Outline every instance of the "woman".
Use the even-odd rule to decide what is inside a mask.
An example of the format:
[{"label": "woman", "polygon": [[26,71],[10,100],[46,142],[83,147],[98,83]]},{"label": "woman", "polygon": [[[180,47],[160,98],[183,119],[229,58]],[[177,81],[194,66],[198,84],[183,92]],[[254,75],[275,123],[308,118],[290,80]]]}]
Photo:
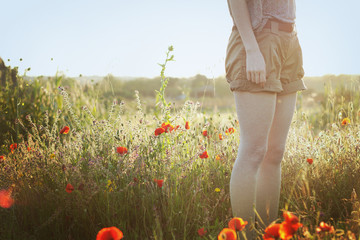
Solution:
[{"label": "woman", "polygon": [[[278,218],[281,175],[281,165],[288,133],[295,107],[297,91],[306,89],[302,79],[304,75],[302,64],[302,55],[295,28],[295,0],[228,0],[228,5],[234,24],[228,45],[225,64],[226,70],[226,77],[234,96],[240,127],[240,143],[236,160],[233,167],[230,183],[230,189],[231,203],[234,216],[249,221],[255,221],[254,206],[266,226]],[[252,239],[256,236],[248,230],[247,235],[248,239]]]}]

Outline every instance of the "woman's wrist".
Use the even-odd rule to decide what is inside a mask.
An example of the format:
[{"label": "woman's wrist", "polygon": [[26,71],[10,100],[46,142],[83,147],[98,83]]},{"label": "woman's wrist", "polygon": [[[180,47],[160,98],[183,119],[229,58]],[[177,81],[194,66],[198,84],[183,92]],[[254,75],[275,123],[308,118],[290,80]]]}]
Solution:
[{"label": "woman's wrist", "polygon": [[246,54],[250,54],[255,53],[260,51],[260,49],[256,41],[256,44],[255,44],[252,46],[245,47]]}]

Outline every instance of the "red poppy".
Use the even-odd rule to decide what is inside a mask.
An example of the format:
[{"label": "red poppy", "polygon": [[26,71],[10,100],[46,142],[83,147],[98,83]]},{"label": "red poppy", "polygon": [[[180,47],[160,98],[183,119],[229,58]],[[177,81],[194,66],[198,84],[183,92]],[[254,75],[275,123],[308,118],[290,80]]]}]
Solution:
[{"label": "red poppy", "polygon": [[237,239],[237,235],[235,231],[232,229],[228,228],[224,228],[220,233],[218,236],[218,240],[235,240]]},{"label": "red poppy", "polygon": [[104,228],[98,232],[96,239],[97,240],[119,240],[123,238],[123,233],[118,228],[114,227],[110,227],[108,228]]},{"label": "red poppy", "polygon": [[60,134],[68,134],[70,129],[68,126],[63,127],[60,131]]},{"label": "red poppy", "polygon": [[154,179],[154,180],[157,184],[159,188],[162,188],[164,180],[158,179]]},{"label": "red poppy", "polygon": [[10,145],[10,148],[12,154],[16,148],[17,150],[17,143],[14,143]]},{"label": "red poppy", "polygon": [[161,127],[159,129],[158,127],[155,131],[155,136],[157,136],[165,132],[165,129]]},{"label": "red poppy", "polygon": [[67,193],[71,193],[74,189],[74,187],[69,183],[68,183],[65,190]]},{"label": "red poppy", "polygon": [[219,134],[219,140],[223,140],[223,135],[221,134]]},{"label": "red poppy", "polygon": [[319,226],[319,227],[316,228],[317,233],[324,232],[328,232],[333,233],[335,231],[333,226],[329,225],[324,222],[321,222]]},{"label": "red poppy", "polygon": [[285,221],[280,224],[279,233],[281,239],[283,240],[287,240],[292,238],[295,233],[297,229],[298,228],[293,228],[293,225],[290,223]]},{"label": "red poppy", "polygon": [[202,134],[203,136],[207,136],[208,134],[207,130],[203,130]]},{"label": "red poppy", "polygon": [[285,221],[281,223],[279,230],[280,238],[283,239],[288,240],[286,239],[291,239],[292,237],[298,229],[298,228],[302,226],[302,225],[299,221],[298,217],[292,213],[288,211],[284,211],[283,214],[284,219],[285,217]]},{"label": "red poppy", "polygon": [[169,132],[173,132],[171,131],[175,128],[168,122],[164,123],[161,125],[162,129],[163,127],[166,133]]},{"label": "red poppy", "polygon": [[349,118],[344,118],[341,123],[341,125],[347,125],[351,123],[349,122],[351,122]]},{"label": "red poppy", "polygon": [[31,147],[27,147],[28,152],[32,151],[31,150]]},{"label": "red poppy", "polygon": [[235,129],[231,127],[229,128],[225,131],[226,135],[227,135],[231,134],[235,132]]},{"label": "red poppy", "polygon": [[14,201],[12,197],[11,196],[12,191],[10,187],[7,191],[6,189],[0,190],[0,207],[5,208],[9,208],[13,205]]},{"label": "red poppy", "polygon": [[0,160],[2,161],[5,160],[5,156],[0,156]]},{"label": "red poppy", "polygon": [[248,223],[249,222],[245,221],[241,218],[239,218],[235,217],[230,220],[228,224],[229,228],[230,228],[236,231],[242,231]]},{"label": "red poppy", "polygon": [[174,131],[178,129],[179,127],[180,129],[180,125],[176,125],[178,126],[174,127]]},{"label": "red poppy", "polygon": [[307,161],[310,165],[313,163],[313,159],[312,158],[308,158]]},{"label": "red poppy", "polygon": [[297,228],[301,226],[302,224],[299,223],[299,220],[297,216],[292,213],[288,211],[284,211],[283,213],[283,217],[284,217],[286,222],[292,224],[290,225],[295,225],[297,226],[296,230],[295,230],[296,232]]},{"label": "red poppy", "polygon": [[205,235],[207,232],[204,228],[200,228],[199,230],[198,228],[198,234],[200,237],[205,236]]},{"label": "red poppy", "polygon": [[187,120],[185,124],[185,129],[190,129],[189,122]]},{"label": "red poppy", "polygon": [[165,180],[157,180],[157,183],[158,187],[162,188],[163,184],[163,181]]},{"label": "red poppy", "polygon": [[122,155],[127,153],[128,151],[126,147],[117,147],[116,151],[118,151],[116,152]]},{"label": "red poppy", "polygon": [[265,230],[265,234],[263,235],[263,239],[266,240],[271,240],[276,239],[280,237],[282,240],[286,240],[291,239],[298,229],[298,228],[302,226],[302,225],[299,221],[298,217],[292,213],[287,211],[283,211],[283,217],[286,219],[280,224],[270,224]]},{"label": "red poppy", "polygon": [[209,157],[207,151],[204,151],[203,153],[198,156],[201,158],[208,158]]},{"label": "red poppy", "polygon": [[263,235],[263,239],[266,240],[273,240],[280,237],[279,233],[280,225],[281,224],[275,223],[277,224],[272,223],[274,224],[270,224],[265,230],[265,234]]}]

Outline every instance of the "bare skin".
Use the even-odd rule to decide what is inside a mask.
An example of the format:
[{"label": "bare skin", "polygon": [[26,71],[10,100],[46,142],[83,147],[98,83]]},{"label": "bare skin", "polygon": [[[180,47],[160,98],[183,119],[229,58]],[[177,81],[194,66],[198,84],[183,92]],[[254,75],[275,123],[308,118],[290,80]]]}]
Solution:
[{"label": "bare skin", "polygon": [[[263,88],[266,81],[266,67],[264,59],[257,42],[251,24],[250,16],[247,5],[246,0],[228,0],[229,7],[231,12],[234,19],[235,24],[238,30],[246,50],[247,79],[252,82],[259,84]],[[234,11],[231,10],[234,9]]]},{"label": "bare skin", "polygon": [[[277,218],[279,207],[279,200],[281,177],[281,163],[283,156],[287,137],[294,111],[296,102],[296,93],[292,93],[285,95],[278,95],[275,93],[263,92],[255,93],[234,91],[234,95],[240,127],[240,143],[237,156],[232,171],[230,183],[230,192],[231,204],[234,216],[242,218],[247,221],[254,221],[256,217],[252,207],[255,207],[265,225],[260,227],[266,227]],[[254,233],[247,230],[247,239],[253,239]]]}]

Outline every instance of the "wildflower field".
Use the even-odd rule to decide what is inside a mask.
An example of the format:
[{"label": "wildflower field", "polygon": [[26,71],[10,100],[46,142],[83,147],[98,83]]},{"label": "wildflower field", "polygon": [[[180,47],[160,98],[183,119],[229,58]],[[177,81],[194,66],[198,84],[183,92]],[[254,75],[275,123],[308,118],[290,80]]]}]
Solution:
[{"label": "wildflower field", "polygon": [[[165,62],[161,66],[161,86],[156,93],[151,108],[146,107],[139,92],[132,92],[135,100],[127,102],[118,97],[109,102],[99,100],[95,85],[82,86],[77,84],[68,87],[63,76],[56,76],[46,81],[40,79],[28,80],[9,67],[2,69],[3,84],[0,93],[0,126],[1,130],[0,157],[0,239],[181,239],[240,239],[243,229],[255,227],[239,218],[232,218],[229,194],[230,175],[239,142],[239,126],[235,111],[219,111],[203,110],[204,99],[186,99],[179,107],[166,99],[166,88],[169,82],[165,75],[166,64],[173,59],[170,47]],[[359,239],[360,215],[360,201],[357,195],[360,191],[360,124],[359,84],[358,79],[350,89],[335,89],[327,85],[321,101],[312,103],[311,108],[302,107],[303,96],[299,93],[296,111],[290,130],[282,166],[282,183],[279,218],[277,222],[265,229],[257,229],[258,239]]]}]

